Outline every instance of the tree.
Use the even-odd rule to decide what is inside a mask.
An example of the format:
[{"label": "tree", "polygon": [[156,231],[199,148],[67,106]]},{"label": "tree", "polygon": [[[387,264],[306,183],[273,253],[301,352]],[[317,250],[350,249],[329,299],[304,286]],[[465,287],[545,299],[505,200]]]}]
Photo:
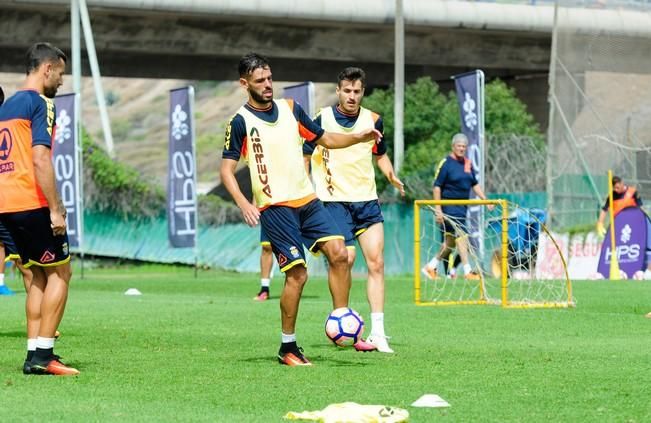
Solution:
[{"label": "tree", "polygon": [[[408,189],[407,200],[430,197],[436,164],[450,152],[450,141],[453,135],[461,130],[458,104],[455,92],[450,92],[447,96],[441,93],[437,84],[428,77],[423,77],[405,87],[405,120],[404,124],[405,158],[400,174]],[[544,148],[544,139],[532,116],[526,110],[526,106],[516,97],[515,90],[498,79],[486,84],[485,115],[486,139],[496,140],[495,148],[501,146],[502,140],[510,139],[505,135],[514,135],[532,137],[540,148]],[[385,138],[392,158],[394,125],[393,107],[394,93],[392,87],[386,90],[376,90],[364,99],[364,106],[382,115],[385,128]],[[377,172],[376,183],[383,199],[390,197],[392,192],[383,175]]]}]

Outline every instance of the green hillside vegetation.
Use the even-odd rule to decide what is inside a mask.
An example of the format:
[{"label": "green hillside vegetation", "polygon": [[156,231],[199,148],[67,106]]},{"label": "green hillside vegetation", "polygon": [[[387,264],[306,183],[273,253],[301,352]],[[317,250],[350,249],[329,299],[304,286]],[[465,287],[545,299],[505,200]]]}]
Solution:
[{"label": "green hillside vegetation", "polygon": [[[128,164],[111,159],[105,151],[93,141],[89,135],[84,131],[82,138],[83,142],[84,184],[84,201],[87,207],[95,211],[108,211],[121,216],[126,219],[134,219],[164,217],[166,194],[163,187],[150,177],[141,174]],[[239,209],[231,202],[227,202],[217,196],[199,195],[199,219],[201,224],[216,225],[238,221],[240,216]]]}]

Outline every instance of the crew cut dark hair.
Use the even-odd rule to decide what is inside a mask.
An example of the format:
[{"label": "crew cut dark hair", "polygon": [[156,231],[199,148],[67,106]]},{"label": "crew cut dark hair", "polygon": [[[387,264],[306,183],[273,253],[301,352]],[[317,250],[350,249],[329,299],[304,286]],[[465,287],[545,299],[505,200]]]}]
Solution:
[{"label": "crew cut dark hair", "polygon": [[67,57],[62,50],[46,42],[40,42],[33,45],[27,50],[26,57],[26,74],[29,74],[40,67],[41,64],[48,62],[56,62],[60,59],[67,63]]},{"label": "crew cut dark hair", "polygon": [[345,80],[350,81],[360,80],[363,88],[365,88],[366,84],[366,75],[363,69],[356,67],[348,67],[342,70],[338,76],[338,86],[341,86],[341,82]]},{"label": "crew cut dark hair", "polygon": [[255,70],[259,68],[269,68],[270,66],[269,62],[267,58],[259,54],[251,52],[242,57],[239,62],[238,69],[240,77],[244,77],[250,74]]},{"label": "crew cut dark hair", "polygon": [[614,185],[618,183],[622,182],[622,181],[621,177],[617,176],[613,176],[612,179],[612,185]]}]

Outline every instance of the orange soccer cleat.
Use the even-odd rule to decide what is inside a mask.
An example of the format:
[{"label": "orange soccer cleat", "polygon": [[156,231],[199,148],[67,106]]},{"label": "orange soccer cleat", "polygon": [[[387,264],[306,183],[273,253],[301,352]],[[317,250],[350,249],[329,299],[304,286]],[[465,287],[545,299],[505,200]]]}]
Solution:
[{"label": "orange soccer cleat", "polygon": [[303,350],[300,346],[296,349],[288,352],[283,352],[281,349],[278,354],[278,359],[279,363],[292,367],[299,366],[311,366],[312,364],[303,354]]},{"label": "orange soccer cleat", "polygon": [[426,265],[421,270],[424,276],[431,280],[435,280],[438,279],[438,275],[436,269]]},{"label": "orange soccer cleat", "polygon": [[471,272],[467,274],[466,273],[465,278],[467,280],[482,280],[481,275],[476,272]]},{"label": "orange soccer cleat", "polygon": [[57,357],[44,364],[31,362],[31,363],[26,362],[23,368],[23,372],[26,374],[50,375],[63,376],[75,376],[81,373],[76,369],[63,364]]}]

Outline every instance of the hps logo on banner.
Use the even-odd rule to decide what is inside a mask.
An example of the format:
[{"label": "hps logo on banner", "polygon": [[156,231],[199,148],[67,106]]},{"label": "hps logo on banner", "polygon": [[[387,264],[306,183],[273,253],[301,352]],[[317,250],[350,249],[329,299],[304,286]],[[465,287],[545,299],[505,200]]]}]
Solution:
[{"label": "hps logo on banner", "polygon": [[[617,255],[617,259],[620,264],[625,263],[637,262],[639,260],[642,246],[638,243],[632,242],[632,227],[628,224],[626,224],[621,230],[616,238],[618,238],[619,242],[616,247]],[[606,260],[609,264],[611,262],[613,253],[612,248],[609,247],[606,252]]]},{"label": "hps logo on banner", "polygon": [[53,160],[57,189],[67,213],[67,231],[70,247],[80,247],[80,227],[81,217],[78,172],[78,158],[77,149],[75,112],[76,102],[76,94],[68,94],[55,97],[56,119],[56,126],[53,150]]},{"label": "hps logo on banner", "polygon": [[637,207],[632,207],[623,210],[615,216],[615,237],[616,247],[613,252],[611,244],[610,228],[604,239],[599,260],[598,273],[605,276],[610,275],[610,263],[614,256],[617,258],[620,270],[626,274],[626,277],[631,278],[638,271],[644,269],[644,253],[647,242],[647,218],[643,211]]},{"label": "hps logo on banner", "polygon": [[180,89],[172,90],[170,96],[169,135],[168,183],[168,200],[167,204],[168,226],[168,234],[171,246],[177,248],[194,247],[196,243],[197,221],[196,168],[196,161],[194,148],[193,111],[194,92],[192,86]]},{"label": "hps logo on banner", "polygon": [[172,115],[172,136],[176,141],[180,141],[189,134],[189,126],[186,121],[188,116],[179,103],[174,108]]},{"label": "hps logo on banner", "polygon": [[462,111],[463,121],[465,126],[468,130],[473,132],[477,129],[478,123],[478,117],[476,112],[477,108],[477,104],[469,92],[465,92],[464,99],[462,105]]}]

